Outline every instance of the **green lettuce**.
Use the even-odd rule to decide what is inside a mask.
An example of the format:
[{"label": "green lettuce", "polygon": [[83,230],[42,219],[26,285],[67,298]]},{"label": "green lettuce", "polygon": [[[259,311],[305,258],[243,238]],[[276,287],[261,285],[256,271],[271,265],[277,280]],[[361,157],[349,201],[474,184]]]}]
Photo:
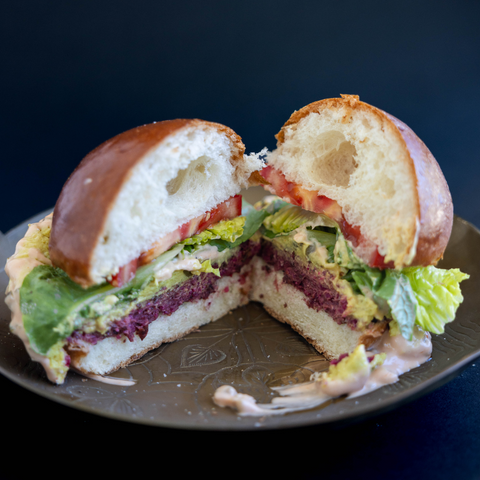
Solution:
[{"label": "green lettuce", "polygon": [[416,318],[416,312],[417,304],[415,296],[408,278],[401,272],[394,270],[387,269],[385,272],[385,278],[381,285],[375,293],[376,297],[386,302],[390,308],[391,317],[396,321],[400,332],[404,338],[411,340],[413,336],[413,331]]},{"label": "green lettuce", "polygon": [[300,207],[289,204],[277,204],[276,211],[266,217],[263,223],[263,234],[269,238],[273,238],[283,235],[287,235],[306,224],[306,235],[309,240],[314,240],[328,249],[328,262],[333,262],[335,255],[334,251],[338,236],[341,235],[337,224],[323,215],[305,210]]},{"label": "green lettuce", "polygon": [[20,292],[20,302],[24,327],[33,349],[42,355],[46,355],[51,347],[61,340],[70,335],[74,328],[74,318],[73,311],[82,304],[82,299],[95,294],[96,291],[88,291],[72,281],[62,270],[45,265],[41,265],[33,269],[24,279]]},{"label": "green lettuce", "polygon": [[235,248],[252,237],[260,228],[265,218],[273,213],[274,209],[280,203],[285,204],[287,203],[280,200],[274,202],[266,208],[257,209],[247,202],[243,200],[242,203],[242,214],[245,219],[245,221],[242,234],[233,241],[230,241],[226,239],[215,239],[210,241],[209,244],[217,247],[220,252],[228,248]]},{"label": "green lettuce", "polygon": [[361,261],[353,251],[350,243],[346,240],[344,236],[338,227],[336,237],[336,243],[334,249],[334,261],[339,265],[346,268],[350,269],[363,268],[366,266],[363,261]]},{"label": "green lettuce", "polygon": [[90,316],[93,305],[104,301],[107,296],[115,295],[120,301],[129,301],[137,297],[139,293],[153,278],[155,268],[160,268],[171,260],[183,250],[183,245],[176,245],[149,264],[139,268],[131,281],[122,287],[114,287],[110,284],[106,283],[85,289],[71,280],[63,270],[51,266],[43,265],[37,266],[25,277],[20,290],[20,303],[25,331],[34,350],[43,355],[47,355],[49,349],[63,339],[67,337],[79,326],[74,323]]},{"label": "green lettuce", "polygon": [[192,269],[192,273],[196,275],[200,275],[202,273],[213,273],[217,276],[220,277],[220,271],[218,268],[214,268],[211,264],[211,260],[206,260],[201,263],[201,267],[199,269],[193,270]]},{"label": "green lettuce", "polygon": [[431,266],[425,267],[410,267],[399,271],[391,269],[382,270],[365,267],[361,270],[351,270],[346,278],[353,283],[354,289],[373,299],[385,313],[387,317],[394,319],[391,325],[392,334],[401,333],[407,340],[412,337],[414,325],[418,325],[424,330],[436,334],[443,333],[445,325],[455,319],[456,311],[463,300],[459,284],[470,276],[457,269],[446,270]]},{"label": "green lettuce", "polygon": [[263,224],[267,230],[275,235],[288,233],[296,229],[305,223],[314,221],[320,216],[316,213],[305,210],[297,206],[287,205],[276,212],[276,213],[265,218]]},{"label": "green lettuce", "polygon": [[219,239],[228,243],[232,243],[243,234],[246,217],[242,216],[229,220],[225,220],[221,221],[200,233],[179,242],[181,244],[191,246],[191,245],[200,246],[205,245],[213,240]]},{"label": "green lettuce", "polygon": [[[263,220],[263,234],[269,238],[274,238],[280,235],[286,235],[306,224],[306,226],[309,232],[318,232],[316,240],[326,246],[333,246],[335,242],[333,240],[338,230],[338,225],[327,217],[321,214],[315,213],[281,201],[283,203],[277,203],[274,211]],[[332,234],[332,237],[322,236],[322,232]],[[265,209],[269,214],[269,206]],[[322,243],[322,240],[326,240],[327,244]]]},{"label": "green lettuce", "polygon": [[437,334],[443,333],[445,325],[454,320],[457,310],[463,299],[459,284],[464,280],[469,278],[469,275],[462,272],[458,269],[453,269],[445,270],[431,266],[426,267],[410,267],[403,270],[403,274],[407,277],[413,290],[417,302],[416,317],[416,323],[424,330]]}]

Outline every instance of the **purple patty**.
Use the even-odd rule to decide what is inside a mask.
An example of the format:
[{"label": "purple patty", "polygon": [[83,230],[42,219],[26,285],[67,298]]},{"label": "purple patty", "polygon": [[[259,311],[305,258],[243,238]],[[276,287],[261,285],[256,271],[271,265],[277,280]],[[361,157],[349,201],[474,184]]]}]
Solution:
[{"label": "purple patty", "polygon": [[[91,333],[85,333],[78,330],[74,332],[68,340],[73,343],[79,339],[95,345],[99,340],[108,337],[115,337],[120,338],[125,335],[132,342],[136,333],[143,340],[148,332],[149,324],[155,320],[161,315],[169,316],[173,313],[184,303],[208,298],[212,293],[217,292],[219,277],[212,273],[203,273],[199,275],[193,275],[186,281],[176,285],[169,289],[165,287],[154,297],[140,304],[126,316],[113,322],[108,331],[104,335],[97,332]],[[230,276],[240,271],[243,266],[250,261],[253,256],[258,253],[261,245],[257,242],[247,241],[240,245],[237,252],[226,262],[219,267],[221,277]],[[213,264],[216,269],[219,265]]]},{"label": "purple patty", "polygon": [[268,274],[271,269],[284,272],[283,283],[291,285],[306,295],[306,302],[309,307],[317,311],[324,311],[334,319],[339,324],[347,323],[351,329],[355,329],[357,321],[354,317],[346,315],[347,302],[347,298],[334,289],[333,282],[333,275],[328,271],[315,268],[312,264],[299,261],[298,257],[293,252],[289,252],[276,248],[270,241],[262,240],[261,250],[259,254],[267,264],[265,268]]}]

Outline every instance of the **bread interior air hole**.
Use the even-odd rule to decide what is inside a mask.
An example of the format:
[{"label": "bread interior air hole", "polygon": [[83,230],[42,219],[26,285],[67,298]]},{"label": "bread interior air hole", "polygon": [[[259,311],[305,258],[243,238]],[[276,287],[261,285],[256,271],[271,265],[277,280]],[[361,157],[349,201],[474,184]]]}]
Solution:
[{"label": "bread interior air hole", "polygon": [[344,135],[338,131],[333,130],[320,134],[317,138],[313,139],[312,150],[312,155],[307,157],[305,164],[305,169],[309,170],[309,174],[313,181],[321,184],[345,187],[348,186],[352,174],[358,166],[355,158],[356,154],[356,150],[353,144],[347,141]]},{"label": "bread interior air hole", "polygon": [[206,156],[202,156],[195,160],[191,161],[189,165],[185,169],[181,169],[176,176],[167,183],[166,188],[169,195],[172,196],[176,195],[180,196],[185,194],[208,180],[209,177],[213,175],[219,175],[219,170],[212,159]]}]

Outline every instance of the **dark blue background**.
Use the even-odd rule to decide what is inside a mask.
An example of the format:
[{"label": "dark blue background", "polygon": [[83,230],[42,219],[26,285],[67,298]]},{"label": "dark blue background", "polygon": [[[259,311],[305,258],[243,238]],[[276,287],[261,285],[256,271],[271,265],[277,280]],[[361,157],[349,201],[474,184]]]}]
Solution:
[{"label": "dark blue background", "polygon": [[242,137],[248,152],[275,147],[275,135],[293,111],[311,102],[343,93],[359,94],[361,99],[385,110],[403,120],[422,138],[439,162],[451,187],[456,213],[480,226],[480,205],[474,199],[480,172],[480,86],[480,3],[475,1],[320,1],[288,0],[249,2],[207,1],[85,1],[77,2],[53,1],[31,1],[3,2],[0,12],[0,79],[1,201],[0,230],[4,232],[35,213],[53,206],[65,180],[84,155],[100,143],[122,131],[144,123],[180,117],[196,117],[227,124]]},{"label": "dark blue background", "polygon": [[[0,205],[0,230],[5,232],[33,214],[53,206],[65,180],[84,155],[100,143],[118,133],[144,123],[179,117],[194,117],[224,123],[241,135],[248,151],[275,147],[274,136],[293,111],[315,100],[350,92],[402,119],[422,138],[440,163],[451,189],[456,213],[480,227],[480,204],[477,200],[480,171],[480,1],[321,1],[287,0],[248,2],[216,1],[68,1],[3,1],[0,7]],[[165,476],[164,466],[173,466],[176,474],[230,476],[241,473],[284,478],[292,470],[297,478],[427,478],[480,479],[480,384],[478,366],[471,366],[458,378],[423,398],[377,418],[332,431],[314,427],[275,432],[240,433],[182,432],[114,422],[54,404],[1,378],[3,410],[15,423],[3,431],[12,452],[21,452],[26,462],[13,464],[16,473],[4,478],[19,478],[19,466],[39,472],[48,471],[60,460],[85,472],[92,472],[92,458],[101,458],[107,472],[123,472],[123,465],[134,466],[139,476],[146,476],[144,468],[156,468],[156,476]]]}]

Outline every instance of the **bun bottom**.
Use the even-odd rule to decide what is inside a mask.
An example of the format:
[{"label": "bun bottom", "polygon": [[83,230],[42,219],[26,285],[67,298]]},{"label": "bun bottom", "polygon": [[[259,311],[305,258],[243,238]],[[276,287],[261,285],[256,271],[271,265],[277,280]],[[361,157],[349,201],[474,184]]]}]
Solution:
[{"label": "bun bottom", "polygon": [[261,302],[268,313],[280,322],[288,324],[301,335],[329,360],[337,358],[344,353],[351,352],[360,342],[362,332],[352,330],[345,324],[339,325],[325,311],[316,311],[307,305],[307,298],[303,292],[288,284],[283,283],[283,273],[271,270],[268,274],[264,268],[267,264],[260,257],[255,257],[252,261],[252,270],[251,274],[252,288],[250,294],[250,300]]},{"label": "bun bottom", "polygon": [[86,375],[105,375],[129,364],[164,343],[175,341],[202,326],[219,319],[231,310],[248,303],[248,294],[250,287],[249,280],[245,281],[245,276],[238,273],[218,280],[218,290],[206,299],[183,303],[171,316],[161,315],[149,325],[148,333],[142,341],[136,334],[132,342],[126,338],[118,339],[114,337],[105,338],[94,345],[83,343],[86,351],[75,351],[69,352],[71,359],[71,367]]}]

